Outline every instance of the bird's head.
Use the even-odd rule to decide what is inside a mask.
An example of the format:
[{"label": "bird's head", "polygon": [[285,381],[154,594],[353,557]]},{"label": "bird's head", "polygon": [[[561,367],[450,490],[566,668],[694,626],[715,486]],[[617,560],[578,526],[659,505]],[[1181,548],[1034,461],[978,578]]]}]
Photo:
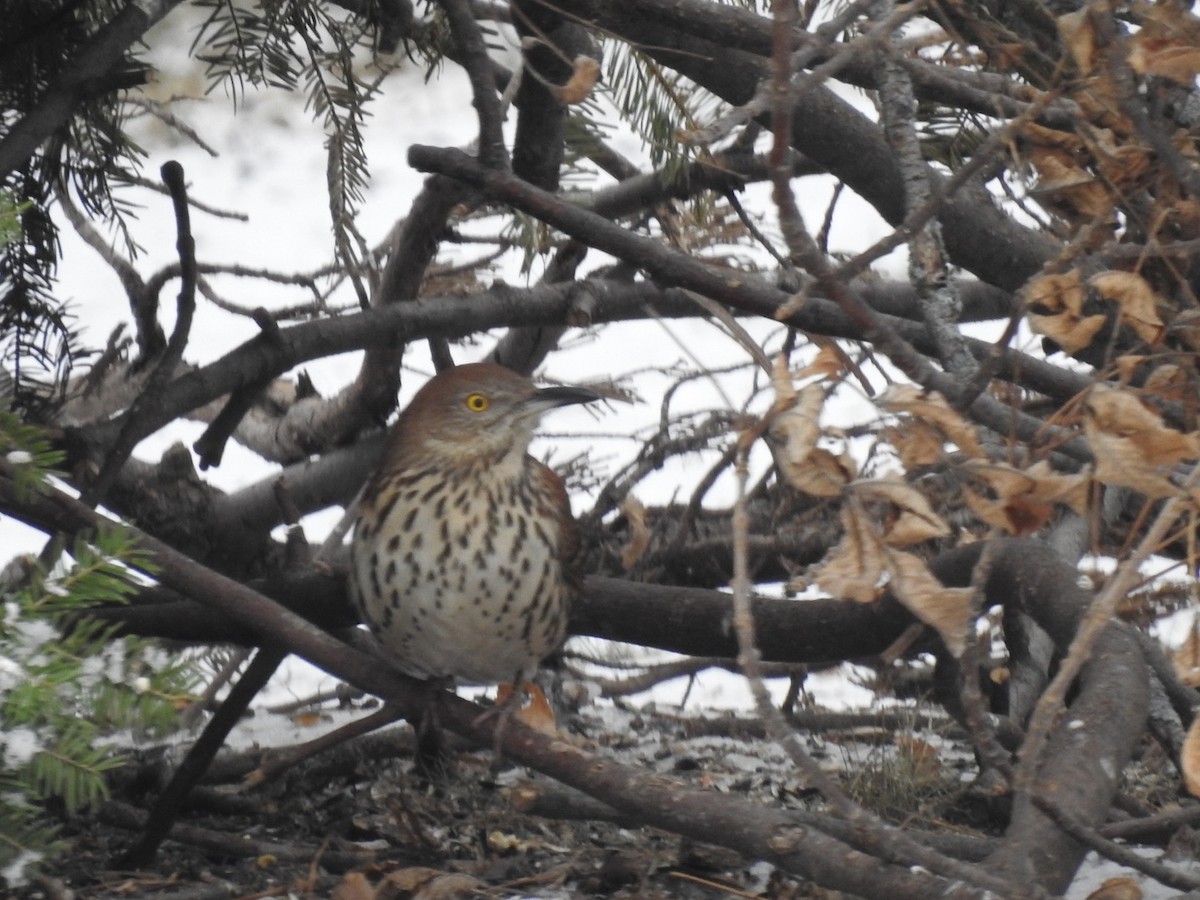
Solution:
[{"label": "bird's head", "polygon": [[427,457],[435,454],[449,461],[471,462],[492,458],[521,457],[526,452],[540,416],[553,408],[598,400],[600,396],[587,388],[562,386],[539,388],[528,378],[496,364],[479,363],[458,366],[439,373],[418,391],[395,425],[388,456],[394,459],[397,455]]}]

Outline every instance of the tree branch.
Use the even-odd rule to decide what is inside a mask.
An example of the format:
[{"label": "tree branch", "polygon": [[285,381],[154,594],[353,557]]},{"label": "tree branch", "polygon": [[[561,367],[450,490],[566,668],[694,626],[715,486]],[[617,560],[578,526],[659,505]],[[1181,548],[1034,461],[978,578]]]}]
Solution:
[{"label": "tree branch", "polygon": [[54,132],[67,123],[92,83],[101,79],[123,60],[129,47],[176,6],[181,0],[132,0],[109,23],[97,31],[88,44],[74,60],[64,66],[64,70],[58,81],[46,90],[33,109],[13,125],[0,143],[0,181],[22,166]]}]

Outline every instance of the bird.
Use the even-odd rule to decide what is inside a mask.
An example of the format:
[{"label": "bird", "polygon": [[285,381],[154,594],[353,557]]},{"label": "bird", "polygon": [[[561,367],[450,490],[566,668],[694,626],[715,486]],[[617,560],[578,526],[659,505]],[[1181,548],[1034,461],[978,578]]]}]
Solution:
[{"label": "bird", "polygon": [[524,683],[566,639],[569,602],[581,586],[578,531],[562,478],[527,452],[540,416],[554,408],[601,399],[590,389],[572,386],[537,387],[531,379],[493,363],[473,363],[448,368],[431,378],[416,394],[390,429],[381,463],[364,488],[351,542],[350,595],[361,617],[395,665],[414,678],[444,683],[455,679],[477,684]]}]

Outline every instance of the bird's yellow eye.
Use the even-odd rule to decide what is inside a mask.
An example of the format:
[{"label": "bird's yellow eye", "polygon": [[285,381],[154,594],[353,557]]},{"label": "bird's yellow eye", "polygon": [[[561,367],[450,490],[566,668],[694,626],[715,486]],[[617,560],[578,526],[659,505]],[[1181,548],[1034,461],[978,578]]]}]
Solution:
[{"label": "bird's yellow eye", "polygon": [[490,402],[488,397],[480,393],[476,392],[468,395],[465,401],[467,408],[474,412],[481,412],[487,409]]}]

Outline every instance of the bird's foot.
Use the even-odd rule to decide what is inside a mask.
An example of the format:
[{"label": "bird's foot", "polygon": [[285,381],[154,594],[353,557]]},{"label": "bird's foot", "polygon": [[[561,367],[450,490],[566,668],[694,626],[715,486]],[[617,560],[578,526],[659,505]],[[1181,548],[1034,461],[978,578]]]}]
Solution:
[{"label": "bird's foot", "polygon": [[441,680],[436,679],[425,683],[426,695],[420,716],[413,724],[416,743],[416,751],[414,761],[417,771],[428,778],[440,780],[447,775],[451,767],[451,754],[444,730],[441,725],[437,709],[437,693],[447,685]]}]

